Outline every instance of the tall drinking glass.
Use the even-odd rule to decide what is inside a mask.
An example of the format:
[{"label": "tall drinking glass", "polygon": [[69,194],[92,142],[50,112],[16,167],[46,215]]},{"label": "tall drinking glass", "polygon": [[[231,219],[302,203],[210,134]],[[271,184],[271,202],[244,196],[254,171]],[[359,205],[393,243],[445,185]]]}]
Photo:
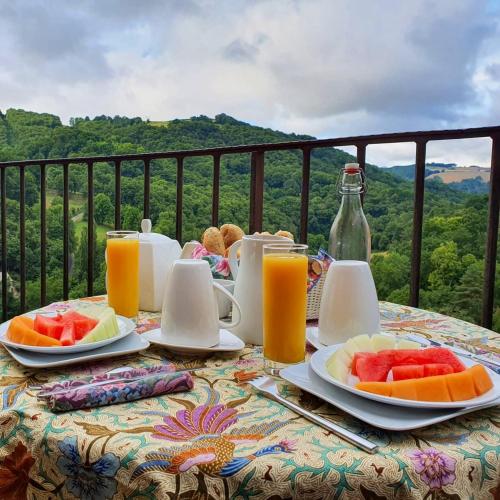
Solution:
[{"label": "tall drinking glass", "polygon": [[263,319],[264,370],[273,375],[278,375],[280,369],[292,364],[303,362],[305,358],[305,343],[307,296],[307,276],[308,270],[307,245],[287,243],[264,244],[263,251]]},{"label": "tall drinking glass", "polygon": [[106,256],[107,270],[107,284],[108,304],[114,308],[116,314],[131,318],[137,316],[139,305],[139,233],[136,231],[108,231],[107,236]]}]

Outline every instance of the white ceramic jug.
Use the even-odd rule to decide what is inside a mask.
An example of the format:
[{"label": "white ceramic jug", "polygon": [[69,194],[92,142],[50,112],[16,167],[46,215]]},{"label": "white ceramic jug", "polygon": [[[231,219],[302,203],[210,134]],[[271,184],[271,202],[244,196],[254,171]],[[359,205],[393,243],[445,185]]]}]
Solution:
[{"label": "white ceramic jug", "polygon": [[181,252],[181,248],[178,242],[164,235],[151,232],[151,221],[148,219],[143,219],[141,225],[142,232],[139,236],[139,306],[140,310],[157,312],[161,311],[164,292],[169,270],[173,262],[180,257]]},{"label": "white ceramic jug", "polygon": [[[267,244],[291,240],[285,237],[270,235],[249,235],[231,245],[229,252],[229,264],[233,278],[235,279],[234,296],[240,305],[241,311],[241,322],[230,330],[247,343],[261,345],[263,341],[262,290],[262,264],[263,246]],[[236,253],[241,246],[239,266]]]}]

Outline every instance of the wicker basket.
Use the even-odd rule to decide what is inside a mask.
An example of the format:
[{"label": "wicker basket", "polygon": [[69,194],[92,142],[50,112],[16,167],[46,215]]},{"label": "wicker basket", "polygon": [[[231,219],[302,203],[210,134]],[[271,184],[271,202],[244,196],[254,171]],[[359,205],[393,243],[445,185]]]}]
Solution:
[{"label": "wicker basket", "polygon": [[306,320],[314,320],[319,318],[319,312],[321,299],[323,288],[327,273],[327,269],[323,268],[322,274],[317,284],[308,292],[307,301],[307,313]]}]

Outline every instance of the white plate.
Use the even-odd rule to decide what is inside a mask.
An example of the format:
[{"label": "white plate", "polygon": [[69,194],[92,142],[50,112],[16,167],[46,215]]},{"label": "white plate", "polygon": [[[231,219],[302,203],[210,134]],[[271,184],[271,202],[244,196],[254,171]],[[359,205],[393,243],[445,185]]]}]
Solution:
[{"label": "white plate", "polygon": [[220,342],[216,345],[211,347],[189,346],[178,345],[170,344],[161,334],[161,329],[155,329],[141,334],[145,336],[150,343],[159,345],[166,348],[175,353],[182,354],[199,354],[224,351],[222,352],[229,352],[238,351],[244,348],[245,344],[241,339],[227,330],[223,329],[220,330]]},{"label": "white plate", "polygon": [[322,348],[327,346],[319,341],[319,328],[316,326],[311,326],[306,328],[306,338],[309,343],[314,347],[317,349],[321,349]]},{"label": "white plate", "polygon": [[[311,366],[315,373],[328,382],[334,385],[361,397],[392,405],[402,406],[416,408],[456,408],[486,404],[500,397],[500,376],[495,373],[491,370],[485,367],[493,382],[494,386],[491,390],[478,397],[469,400],[453,402],[432,402],[409,400],[384,396],[359,390],[332,377],[328,372],[326,368],[326,362],[333,353],[344,344],[338,344],[320,349],[313,354],[310,361]],[[466,358],[461,358],[462,361],[467,368],[478,363]]]},{"label": "white plate", "polygon": [[458,409],[409,409],[398,406],[392,406],[356,396],[325,381],[316,375],[308,363],[300,363],[286,368],[280,371],[280,376],[287,381],[327,402],[364,422],[379,428],[391,431],[405,431],[424,427],[448,420],[455,417],[500,404],[500,400],[492,401],[483,405]]},{"label": "white plate", "polygon": [[[5,337],[10,321],[8,321],[0,325],[0,343],[9,347],[38,353],[63,355],[61,354],[76,353],[97,349],[117,341],[129,335],[135,328],[135,323],[131,320],[125,317],[116,315],[119,328],[119,332],[116,336],[97,342],[82,344],[76,344],[72,346],[62,346],[46,347],[25,345],[10,341]],[[28,313],[25,315],[34,319],[35,313]],[[43,314],[50,317],[50,314]]]},{"label": "white plate", "polygon": [[110,358],[133,353],[147,349],[150,345],[148,341],[143,336],[136,333],[133,333],[111,344],[94,350],[81,353],[53,354],[36,353],[4,346],[7,351],[17,362],[26,367],[42,369],[87,362],[104,358]]}]

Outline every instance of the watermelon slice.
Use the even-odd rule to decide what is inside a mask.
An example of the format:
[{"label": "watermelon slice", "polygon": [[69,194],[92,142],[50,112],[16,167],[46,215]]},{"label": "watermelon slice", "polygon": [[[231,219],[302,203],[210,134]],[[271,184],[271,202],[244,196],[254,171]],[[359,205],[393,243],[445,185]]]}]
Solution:
[{"label": "watermelon slice", "polygon": [[74,345],[75,341],[75,324],[72,322],[66,322],[63,327],[63,331],[62,332],[59,340],[63,346],[69,346]]},{"label": "watermelon slice", "polygon": [[60,322],[63,324],[73,323],[75,327],[75,340],[80,340],[98,324],[98,320],[94,318],[81,314],[74,310],[70,310],[60,317]]},{"label": "watermelon slice", "polygon": [[423,365],[424,371],[424,377],[440,375],[444,375],[454,373],[453,367],[451,365],[444,363],[430,363]]},{"label": "watermelon slice", "polygon": [[39,333],[55,339],[59,339],[63,330],[64,325],[56,318],[48,317],[44,315],[36,314],[34,322],[34,330]]},{"label": "watermelon slice", "polygon": [[371,356],[362,356],[357,359],[356,366],[356,372],[361,382],[385,382],[388,374],[391,369],[391,365],[390,360],[386,357],[380,357],[376,355]]},{"label": "watermelon slice", "polygon": [[375,357],[376,355],[375,353],[365,352],[359,352],[355,353],[353,358],[352,365],[351,369],[352,375],[356,376],[358,375],[357,370],[357,363],[359,359],[366,358]]},{"label": "watermelon slice", "polygon": [[407,350],[384,350],[377,353],[376,355],[390,360],[392,366],[410,365],[431,364],[439,363],[442,364],[448,364],[452,367],[454,372],[459,372],[465,370],[465,366],[453,352],[446,348],[442,347],[429,347],[429,348],[414,350],[413,349]]},{"label": "watermelon slice", "polygon": [[424,365],[403,365],[401,366],[396,366],[392,367],[393,381],[421,378],[424,376]]}]

